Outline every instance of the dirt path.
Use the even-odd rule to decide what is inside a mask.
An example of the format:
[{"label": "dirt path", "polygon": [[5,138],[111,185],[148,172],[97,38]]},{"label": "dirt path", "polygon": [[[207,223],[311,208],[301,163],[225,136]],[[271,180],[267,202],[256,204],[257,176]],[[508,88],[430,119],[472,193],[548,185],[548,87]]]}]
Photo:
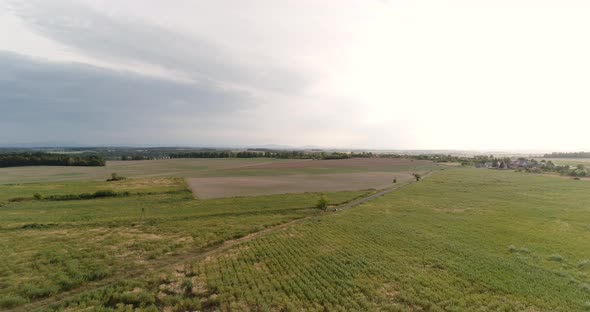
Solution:
[{"label": "dirt path", "polygon": [[[50,305],[57,304],[67,301],[82,293],[95,290],[112,285],[122,279],[131,279],[138,278],[147,274],[153,272],[182,265],[190,261],[194,261],[201,260],[207,257],[217,255],[241,243],[250,241],[265,234],[301,223],[310,219],[316,216],[308,216],[277,225],[269,227],[260,231],[248,234],[242,237],[226,241],[219,245],[207,248],[200,248],[178,255],[173,258],[168,257],[151,261],[150,266],[146,268],[144,267],[95,282],[91,282],[73,290],[64,292],[51,297],[32,302],[8,311],[34,311]],[[392,187],[377,192],[377,193],[334,207],[334,211],[338,211],[348,209],[362,204],[375,199],[400,188],[415,183],[415,180],[403,183],[399,183]],[[422,175],[422,179],[431,175],[432,171]]]}]

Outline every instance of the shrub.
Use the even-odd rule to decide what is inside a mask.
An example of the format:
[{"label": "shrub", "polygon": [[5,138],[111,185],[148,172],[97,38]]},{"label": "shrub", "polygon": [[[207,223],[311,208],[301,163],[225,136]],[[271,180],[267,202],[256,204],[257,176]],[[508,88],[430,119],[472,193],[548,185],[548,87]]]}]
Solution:
[{"label": "shrub", "polygon": [[185,294],[190,295],[192,291],[193,285],[192,281],[190,278],[186,278],[182,281],[181,288],[184,290]]},{"label": "shrub", "polygon": [[420,181],[421,177],[421,175],[417,173],[413,173],[413,175],[416,180],[416,181]]},{"label": "shrub", "polygon": [[93,194],[92,195],[93,198],[108,197],[114,197],[118,195],[117,193],[112,190],[101,190],[97,191]]},{"label": "shrub", "polygon": [[7,201],[12,202],[21,202],[29,200],[31,200],[31,198],[27,197],[14,197],[16,198],[12,198]]},{"label": "shrub", "polygon": [[33,198],[37,200],[41,200],[43,198],[41,194],[39,193],[35,193],[33,196]]},{"label": "shrub", "polygon": [[20,227],[23,229],[34,229],[47,228],[52,227],[58,225],[54,223],[42,224],[35,223],[31,223],[29,224],[25,224]]},{"label": "shrub", "polygon": [[[49,200],[79,200],[99,198],[112,197],[116,197],[120,195],[120,194],[112,190],[99,190],[94,193],[71,194],[59,195],[53,195],[46,198]],[[128,191],[127,193],[122,193],[121,195],[125,196],[129,195]]]},{"label": "shrub", "polygon": [[125,180],[126,178],[126,177],[118,175],[116,172],[113,172],[110,179],[107,179],[107,181],[118,181]]},{"label": "shrub", "polygon": [[554,255],[550,255],[548,258],[549,261],[560,262],[564,261],[564,259],[561,255],[557,254],[552,254]]},{"label": "shrub", "polygon": [[316,208],[323,210],[326,210],[328,206],[328,202],[324,196],[322,196],[318,201],[316,205]]},{"label": "shrub", "polygon": [[509,253],[510,252],[512,253],[517,252],[517,248],[513,245],[512,245],[508,246]]}]

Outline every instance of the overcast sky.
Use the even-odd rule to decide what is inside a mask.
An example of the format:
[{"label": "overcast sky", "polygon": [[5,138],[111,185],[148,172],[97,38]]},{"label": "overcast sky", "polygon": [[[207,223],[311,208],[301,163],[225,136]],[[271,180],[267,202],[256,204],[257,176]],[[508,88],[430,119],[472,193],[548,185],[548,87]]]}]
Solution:
[{"label": "overcast sky", "polygon": [[37,143],[233,146],[274,144],[389,149],[425,149],[590,150],[590,1],[498,0],[494,1],[298,0],[203,1],[109,0],[0,0],[0,144]]}]

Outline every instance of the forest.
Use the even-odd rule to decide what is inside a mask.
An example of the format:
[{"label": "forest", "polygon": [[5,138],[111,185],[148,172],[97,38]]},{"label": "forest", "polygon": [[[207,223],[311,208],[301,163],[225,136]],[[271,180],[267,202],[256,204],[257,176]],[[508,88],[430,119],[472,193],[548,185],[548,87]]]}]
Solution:
[{"label": "forest", "polygon": [[10,153],[0,154],[0,167],[36,166],[105,166],[106,163],[105,158],[97,155],[83,155],[59,154],[40,152],[22,152],[18,153]]}]

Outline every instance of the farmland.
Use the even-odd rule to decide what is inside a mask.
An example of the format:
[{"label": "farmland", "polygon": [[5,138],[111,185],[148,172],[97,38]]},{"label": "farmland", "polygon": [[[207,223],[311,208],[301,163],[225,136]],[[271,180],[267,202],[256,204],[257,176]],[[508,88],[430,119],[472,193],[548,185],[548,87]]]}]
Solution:
[{"label": "farmland", "polygon": [[[243,179],[246,184],[258,179],[289,178],[297,186],[305,176],[313,187],[313,180],[332,175],[351,178],[360,173],[397,175],[429,168],[436,172],[416,184],[402,179],[399,189],[377,199],[345,210],[323,212],[313,207],[323,194],[317,192],[234,197],[236,190],[227,191],[233,197],[217,198],[193,197],[182,178],[146,177],[113,182],[79,181],[0,185],[0,247],[4,254],[0,270],[0,306],[20,310],[96,310],[235,311],[302,310],[315,311],[374,310],[397,311],[584,311],[590,309],[590,196],[590,182],[508,171],[439,167],[426,163],[401,163],[396,167],[376,161],[369,163],[334,163],[254,160],[249,165],[244,163],[216,163],[217,168],[203,169],[199,179]],[[106,188],[128,195],[98,199],[58,201],[28,198],[36,191],[43,196],[97,191]],[[324,193],[331,206],[373,194],[368,188]],[[265,184],[254,185],[254,189],[267,188]]]},{"label": "farmland", "polygon": [[461,169],[438,173],[429,179],[348,211],[311,220],[303,225],[285,229],[235,248],[235,252],[194,264],[187,271],[195,283],[215,293],[222,310],[255,307],[262,310],[273,309],[345,310],[449,310],[576,311],[590,308],[589,250],[587,243],[590,238],[590,183],[495,171],[478,171]]},{"label": "farmland", "polygon": [[[145,188],[134,188],[134,192],[127,196],[101,199],[57,201],[49,200],[26,200],[4,203],[0,210],[0,247],[3,253],[0,274],[2,282],[0,289],[0,305],[5,308],[19,305],[28,301],[54,296],[66,291],[82,287],[86,284],[115,277],[131,272],[142,272],[148,268],[199,252],[208,247],[217,245],[228,239],[235,238],[292,220],[319,213],[314,207],[321,194],[315,193],[198,201],[181,185],[182,179],[173,179],[160,191],[154,191],[150,181],[141,181]],[[332,205],[367,194],[371,191],[324,193]],[[97,187],[88,183],[83,187],[89,191]],[[45,197],[52,193],[46,186],[42,191]],[[57,192],[63,192],[63,188],[56,187]]]},{"label": "farmland", "polygon": [[426,161],[399,159],[352,159],[319,161],[315,160],[301,160],[257,158],[253,159],[177,159],[134,161],[108,161],[105,167],[57,167],[47,166],[0,168],[0,184],[79,181],[105,181],[113,171],[126,177],[139,178],[178,177],[186,178],[197,177],[214,177],[288,175],[341,173],[360,172],[399,172],[416,170],[425,171],[440,167],[430,162]]},{"label": "farmland", "polygon": [[[332,206],[374,193],[371,183],[365,185],[362,175],[387,175],[381,187],[390,187],[392,174],[399,177],[401,185],[407,181],[407,169],[411,162],[371,161],[324,162],[261,160],[183,160],[110,163],[107,168],[135,178],[106,182],[103,178],[110,176],[98,168],[42,167],[2,168],[3,172],[20,176],[15,182],[10,175],[4,175],[5,182],[12,182],[0,186],[0,247],[3,253],[3,260],[0,266],[0,307],[9,308],[58,296],[67,292],[82,291],[91,285],[108,285],[122,276],[135,277],[146,271],[168,266],[184,259],[192,259],[208,249],[237,238],[288,222],[323,213],[314,206],[322,196]],[[161,177],[164,176],[199,176],[207,181],[221,177],[251,179],[268,179],[271,170],[275,179],[288,179],[296,171],[298,182],[274,195],[236,198],[236,193],[230,189],[231,198],[195,199],[182,177]],[[307,193],[283,194],[298,192],[299,185],[313,180],[327,170],[333,175],[343,174],[347,191],[339,191],[340,186],[320,192],[309,189]],[[84,180],[66,178],[73,170],[85,171]],[[21,176],[28,180],[27,175],[51,182],[22,183]],[[263,167],[276,163],[291,163],[282,170]],[[420,163],[414,169],[437,168],[429,163]],[[112,195],[104,198],[92,198],[97,191]],[[252,189],[257,192],[266,186],[256,184]],[[212,190],[225,188],[221,184]]]},{"label": "farmland", "polygon": [[414,178],[410,172],[399,172],[393,174],[389,172],[358,172],[354,173],[323,174],[307,175],[267,176],[241,177],[219,177],[191,178],[187,179],[188,184],[198,198],[215,198],[233,196],[255,196],[288,193],[323,192],[329,192],[351,190],[374,189],[383,189],[391,186],[393,178],[401,183],[413,180]]}]

